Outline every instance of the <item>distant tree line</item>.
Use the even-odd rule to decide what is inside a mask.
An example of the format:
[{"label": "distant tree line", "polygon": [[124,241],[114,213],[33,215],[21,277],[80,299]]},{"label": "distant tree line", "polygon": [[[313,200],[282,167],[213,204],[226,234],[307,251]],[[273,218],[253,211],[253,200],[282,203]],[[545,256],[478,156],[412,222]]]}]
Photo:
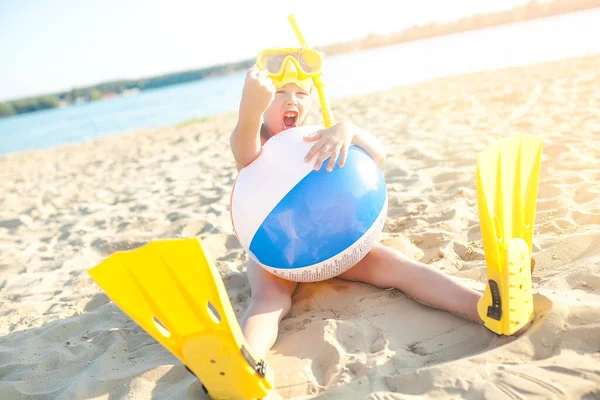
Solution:
[{"label": "distant tree line", "polygon": [[445,35],[469,31],[552,16],[562,14],[596,8],[600,7],[600,0],[553,0],[546,2],[531,0],[529,3],[506,10],[484,14],[477,14],[462,18],[457,21],[439,24],[434,22],[413,26],[401,31],[386,35],[371,34],[359,40],[336,43],[324,47],[323,51],[328,54],[338,54],[378,47],[419,40]]},{"label": "distant tree line", "polygon": [[[553,0],[545,3],[533,0],[526,4],[511,9],[485,14],[479,14],[466,17],[454,22],[444,23],[429,23],[411,27],[396,33],[385,35],[371,34],[360,40],[336,43],[318,48],[328,55],[339,54],[423,39],[534,19],[600,7],[600,0]],[[0,117],[59,107],[62,104],[71,104],[98,100],[105,94],[112,93],[121,94],[128,90],[137,89],[141,91],[223,75],[251,67],[255,59],[241,61],[194,70],[172,73],[143,79],[114,81],[58,93],[32,97],[4,102],[0,102]]]},{"label": "distant tree line", "polygon": [[89,102],[99,100],[103,94],[112,93],[121,94],[128,90],[134,89],[145,90],[203,79],[209,77],[223,75],[253,66],[254,60],[245,60],[239,62],[188,71],[172,73],[143,79],[114,81],[81,88],[75,88],[69,91],[46,95],[32,97],[0,103],[0,117],[59,107],[61,103],[72,104],[79,102]]}]

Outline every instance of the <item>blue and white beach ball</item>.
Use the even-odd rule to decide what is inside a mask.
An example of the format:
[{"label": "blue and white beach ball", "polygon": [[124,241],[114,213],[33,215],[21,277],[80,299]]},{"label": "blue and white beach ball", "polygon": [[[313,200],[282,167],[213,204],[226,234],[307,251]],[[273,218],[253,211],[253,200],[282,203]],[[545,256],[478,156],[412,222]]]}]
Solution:
[{"label": "blue and white beach ball", "polygon": [[350,148],[345,165],[330,172],[326,170],[327,161],[318,172],[313,170],[314,162],[305,162],[304,157],[315,142],[304,142],[303,136],[322,128],[318,126],[305,126],[285,130],[267,141],[257,159],[240,171],[234,186],[231,198],[231,219],[238,239],[251,258],[268,271],[287,280],[302,282],[320,281],[339,275],[352,267],[366,255],[382,230],[387,214],[387,192],[384,177],[374,161],[362,150],[354,145]]}]

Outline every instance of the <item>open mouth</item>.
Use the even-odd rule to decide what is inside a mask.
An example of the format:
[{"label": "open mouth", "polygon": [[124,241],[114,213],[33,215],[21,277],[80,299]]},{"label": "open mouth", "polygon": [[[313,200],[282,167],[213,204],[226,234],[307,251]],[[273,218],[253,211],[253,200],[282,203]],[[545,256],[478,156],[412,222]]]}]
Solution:
[{"label": "open mouth", "polygon": [[295,111],[292,110],[284,112],[283,117],[283,122],[284,130],[292,128],[297,126],[298,113]]}]

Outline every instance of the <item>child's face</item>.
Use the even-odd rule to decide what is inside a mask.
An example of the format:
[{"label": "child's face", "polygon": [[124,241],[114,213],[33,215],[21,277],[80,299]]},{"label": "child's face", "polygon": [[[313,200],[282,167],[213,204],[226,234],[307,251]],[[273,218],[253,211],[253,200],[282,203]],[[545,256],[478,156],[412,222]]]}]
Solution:
[{"label": "child's face", "polygon": [[290,83],[277,90],[274,99],[269,107],[265,112],[263,116],[266,125],[272,135],[278,134],[283,130],[303,125],[309,112],[312,101],[310,89],[304,89],[293,83]]}]

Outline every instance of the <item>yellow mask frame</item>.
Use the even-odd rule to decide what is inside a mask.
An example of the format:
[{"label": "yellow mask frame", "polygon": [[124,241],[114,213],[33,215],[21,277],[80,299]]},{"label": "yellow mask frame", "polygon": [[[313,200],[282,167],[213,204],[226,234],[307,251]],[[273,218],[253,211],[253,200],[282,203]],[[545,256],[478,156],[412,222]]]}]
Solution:
[{"label": "yellow mask frame", "polygon": [[294,83],[306,89],[312,85],[312,79],[321,73],[322,61],[322,56],[318,51],[308,48],[275,48],[261,51],[257,57],[256,63],[259,68],[267,71],[268,77],[272,80],[275,87],[280,88],[289,83]]}]

